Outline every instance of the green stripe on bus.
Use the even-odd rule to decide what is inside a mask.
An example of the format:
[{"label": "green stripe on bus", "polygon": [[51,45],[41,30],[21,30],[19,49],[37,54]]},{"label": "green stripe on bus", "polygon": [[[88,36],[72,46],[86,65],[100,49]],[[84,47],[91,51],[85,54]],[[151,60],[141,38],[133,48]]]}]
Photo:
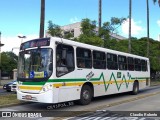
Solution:
[{"label": "green stripe on bus", "polygon": [[130,79],[135,80],[138,79],[136,80],[145,79],[149,79],[149,77],[134,77],[136,78],[132,78]]},{"label": "green stripe on bus", "polygon": [[[71,78],[73,79],[49,79],[48,81],[44,82],[23,82],[23,85],[43,85],[47,82],[56,82],[54,83],[59,82],[80,82],[85,81],[83,82],[87,81],[86,78],[73,78],[75,79]],[[104,83],[105,91],[107,91],[110,84],[108,84],[110,83],[106,84],[106,79],[105,81],[104,75],[102,72],[100,76],[98,77],[100,78],[91,78],[90,82],[91,80],[91,82],[94,81],[100,81],[102,79]],[[109,82],[113,79],[115,81],[116,85],[116,86],[119,92],[122,83],[121,83],[118,85],[117,81],[113,72],[112,73],[110,77]],[[134,77],[136,78],[131,77],[131,74],[129,77],[129,80],[141,80],[149,78],[147,77]],[[128,88],[129,84],[129,82],[127,83],[125,76],[126,75],[123,75],[122,80],[123,81],[126,83],[126,88]]]},{"label": "green stripe on bus", "polygon": [[[122,83],[120,83],[119,86],[113,72],[111,73],[113,74],[111,74],[109,82],[113,79],[111,78],[113,78],[116,84],[117,90],[119,91],[121,87]],[[126,75],[123,75],[122,80],[123,82],[124,80],[126,84],[126,88],[128,88],[129,84],[129,82],[127,83],[125,76]],[[104,79],[105,91],[109,90],[108,89],[110,84],[108,82],[107,86]],[[130,77],[131,77],[130,75],[129,79],[130,81]]]},{"label": "green stripe on bus", "polygon": [[41,86],[45,84],[47,82],[22,82],[24,86],[25,85],[41,85]]},{"label": "green stripe on bus", "polygon": [[[71,78],[73,79],[50,79],[46,82],[76,82],[87,81],[86,78],[77,78],[79,79],[75,78],[76,79]],[[101,77],[104,77],[102,72],[99,78],[91,78],[90,81],[100,81]]]}]

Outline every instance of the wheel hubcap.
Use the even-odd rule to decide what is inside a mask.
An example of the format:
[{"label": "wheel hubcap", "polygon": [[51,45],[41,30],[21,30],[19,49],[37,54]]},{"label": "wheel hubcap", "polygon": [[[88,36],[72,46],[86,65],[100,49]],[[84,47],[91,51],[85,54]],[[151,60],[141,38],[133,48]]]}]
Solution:
[{"label": "wheel hubcap", "polygon": [[83,93],[83,98],[86,100],[88,100],[90,95],[89,96],[89,91],[85,90]]}]

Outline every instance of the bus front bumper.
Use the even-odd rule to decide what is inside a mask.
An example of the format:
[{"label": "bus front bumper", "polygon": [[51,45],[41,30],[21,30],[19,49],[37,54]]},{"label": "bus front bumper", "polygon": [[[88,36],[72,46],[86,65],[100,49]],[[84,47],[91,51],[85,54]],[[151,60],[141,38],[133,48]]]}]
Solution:
[{"label": "bus front bumper", "polygon": [[17,91],[17,98],[18,100],[27,101],[35,102],[46,103],[53,103],[53,90],[49,90],[45,92],[41,93],[36,93],[38,94],[33,93],[35,94],[31,93],[25,93],[18,90]]}]

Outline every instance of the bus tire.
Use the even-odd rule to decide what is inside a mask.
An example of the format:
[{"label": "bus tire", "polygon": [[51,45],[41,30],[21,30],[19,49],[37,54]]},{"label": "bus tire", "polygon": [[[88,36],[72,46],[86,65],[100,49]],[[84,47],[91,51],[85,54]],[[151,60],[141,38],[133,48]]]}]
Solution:
[{"label": "bus tire", "polygon": [[83,105],[87,105],[91,102],[92,98],[92,90],[90,86],[88,85],[84,85],[82,88],[80,97],[79,104]]},{"label": "bus tire", "polygon": [[134,95],[138,94],[139,90],[139,86],[138,82],[134,82],[133,87],[132,94]]}]

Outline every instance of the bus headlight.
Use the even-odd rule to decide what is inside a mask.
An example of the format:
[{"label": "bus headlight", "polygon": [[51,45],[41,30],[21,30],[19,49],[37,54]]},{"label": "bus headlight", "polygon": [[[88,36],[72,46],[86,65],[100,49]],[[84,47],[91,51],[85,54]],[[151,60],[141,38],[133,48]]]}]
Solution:
[{"label": "bus headlight", "polygon": [[50,84],[45,84],[42,88],[41,92],[45,92],[48,91],[52,89],[52,85]]}]

